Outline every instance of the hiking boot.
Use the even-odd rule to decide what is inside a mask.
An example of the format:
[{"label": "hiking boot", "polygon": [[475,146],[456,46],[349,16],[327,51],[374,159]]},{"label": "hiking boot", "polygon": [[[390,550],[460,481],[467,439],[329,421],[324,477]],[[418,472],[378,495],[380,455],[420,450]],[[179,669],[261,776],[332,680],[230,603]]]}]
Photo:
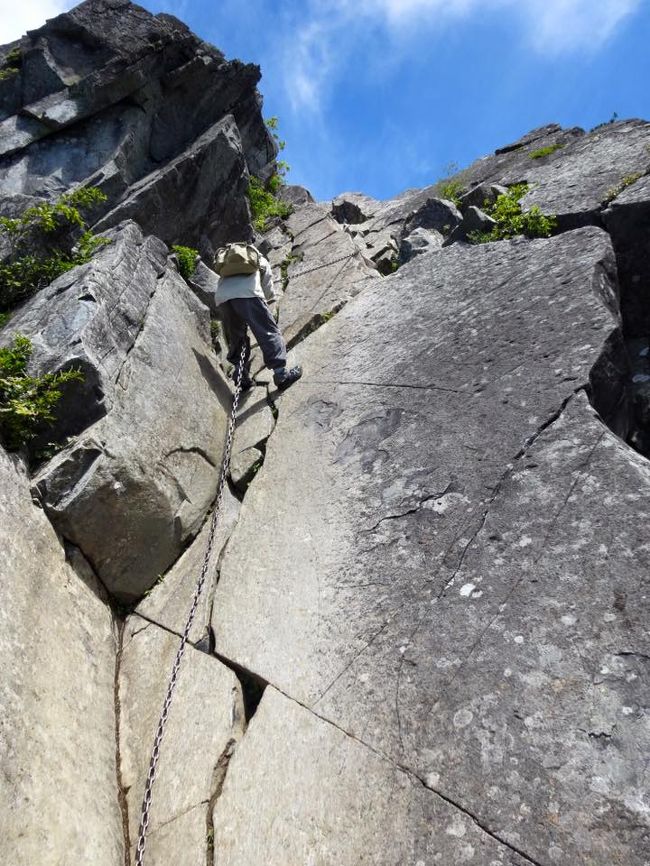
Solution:
[{"label": "hiking boot", "polygon": [[302,376],[302,368],[297,366],[289,369],[285,368],[287,367],[276,369],[273,376],[275,386],[279,391],[283,391],[296,381]]}]

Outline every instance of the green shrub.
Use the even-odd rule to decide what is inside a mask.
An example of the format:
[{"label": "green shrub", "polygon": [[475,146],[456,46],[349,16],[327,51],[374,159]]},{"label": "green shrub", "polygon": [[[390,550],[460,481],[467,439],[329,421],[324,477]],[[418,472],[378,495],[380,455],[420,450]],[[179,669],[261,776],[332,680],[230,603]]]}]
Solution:
[{"label": "green shrub", "polygon": [[99,189],[86,187],[64,195],[54,203],[42,203],[27,209],[20,217],[14,219],[0,214],[0,233],[9,243],[10,253],[6,261],[0,263],[0,312],[7,312],[39,289],[47,285],[63,273],[90,260],[96,249],[109,242],[106,238],[98,237],[87,229],[81,211],[92,207],[107,198]]},{"label": "green shrub", "polygon": [[303,256],[289,253],[281,263],[280,268],[282,290],[284,293],[287,289],[289,281],[289,268],[291,264],[302,261],[302,257]]},{"label": "green shrub", "polygon": [[557,143],[541,148],[528,154],[531,159],[539,159],[549,155],[566,146],[562,143]]},{"label": "green shrub", "polygon": [[460,198],[465,191],[465,188],[460,180],[454,178],[453,176],[459,172],[459,167],[457,162],[450,162],[443,167],[444,176],[436,181],[434,185],[435,196],[451,201],[458,207],[460,203]]},{"label": "green shrub", "polygon": [[614,200],[624,189],[633,184],[643,176],[643,172],[637,172],[626,176],[614,187],[610,188],[607,192],[604,201],[607,204]]},{"label": "green shrub", "polygon": [[465,190],[461,182],[457,180],[448,180],[440,182],[437,191],[440,198],[451,201],[458,207],[460,206],[460,199]]},{"label": "green shrub", "polygon": [[247,192],[249,199],[253,224],[257,231],[264,232],[267,228],[269,220],[274,217],[286,218],[293,212],[290,205],[276,198],[269,185],[273,186],[273,177],[266,186],[259,178],[251,175]]},{"label": "green shrub", "polygon": [[[278,148],[278,152],[282,152],[286,146],[286,142],[280,139],[278,132],[279,126],[279,118],[275,116],[265,120],[266,125],[271,132],[273,138]],[[278,187],[284,182],[284,179],[290,170],[289,164],[284,160],[278,160],[276,163],[276,170],[272,180],[274,180]],[[271,191],[276,192],[277,188]]]},{"label": "green shrub", "polygon": [[0,313],[0,328],[3,328],[7,323],[11,317],[11,314],[7,312],[3,312],[5,313]]},{"label": "green shrub", "polygon": [[185,280],[189,280],[196,269],[198,257],[198,250],[193,248],[179,245],[174,245],[170,248],[176,256],[178,261],[179,271]]},{"label": "green shrub", "polygon": [[12,77],[18,73],[22,65],[22,55],[19,47],[14,47],[7,55],[0,69],[0,81],[8,79]]},{"label": "green shrub", "polygon": [[490,233],[473,232],[467,237],[472,243],[482,243],[512,238],[519,235],[523,235],[530,238],[549,237],[558,223],[554,216],[543,214],[539,207],[534,206],[527,212],[522,212],[520,200],[528,190],[528,184],[524,183],[511,186],[506,194],[499,195],[495,203],[491,206],[486,206],[485,211],[497,224]]},{"label": "green shrub", "polygon": [[[293,208],[288,204],[277,199],[277,194],[285,182],[285,178],[291,167],[283,160],[276,160],[274,174],[264,183],[254,175],[250,177],[247,192],[250,205],[253,224],[257,231],[264,232],[268,227],[268,221],[274,217],[285,218],[293,212]],[[279,120],[276,116],[265,120],[266,125],[270,131],[280,153],[285,148],[286,142],[280,139],[278,134]]]},{"label": "green shrub", "polygon": [[11,347],[0,348],[0,435],[7,450],[17,450],[34,438],[40,430],[55,419],[53,410],[62,395],[61,386],[69,382],[83,380],[83,374],[78,370],[71,370],[55,373],[48,373],[38,377],[29,376],[25,370],[32,353],[32,345],[29,339],[17,333]]}]

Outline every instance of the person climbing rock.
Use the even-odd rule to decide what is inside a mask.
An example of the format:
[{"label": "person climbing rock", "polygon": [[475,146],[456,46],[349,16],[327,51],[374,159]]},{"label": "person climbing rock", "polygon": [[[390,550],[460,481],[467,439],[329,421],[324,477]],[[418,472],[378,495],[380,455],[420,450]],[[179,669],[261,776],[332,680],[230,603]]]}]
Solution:
[{"label": "person climbing rock", "polygon": [[215,302],[224,327],[225,336],[228,344],[228,361],[236,366],[239,362],[244,342],[246,346],[245,363],[242,378],[242,389],[248,389],[255,383],[250,373],[250,359],[251,349],[246,327],[252,331],[262,352],[265,366],[272,371],[274,384],[282,392],[302,376],[301,366],[286,368],[287,352],[286,345],[270,308],[278,300],[273,284],[272,269],[267,259],[252,244],[234,243],[218,250],[215,256],[214,269],[219,278],[215,294]]}]

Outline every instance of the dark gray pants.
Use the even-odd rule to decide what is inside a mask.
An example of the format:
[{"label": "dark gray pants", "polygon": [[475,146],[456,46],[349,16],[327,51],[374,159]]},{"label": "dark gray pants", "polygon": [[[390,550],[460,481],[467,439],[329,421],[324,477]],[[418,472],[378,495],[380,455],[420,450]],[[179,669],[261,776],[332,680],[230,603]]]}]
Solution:
[{"label": "dark gray pants", "polygon": [[235,298],[218,306],[219,313],[224,326],[224,332],[228,347],[228,361],[237,367],[244,344],[246,346],[245,369],[249,370],[251,346],[247,333],[247,325],[251,329],[262,352],[265,366],[270,369],[279,369],[285,367],[287,358],[286,346],[279,329],[266,302],[258,297]]}]

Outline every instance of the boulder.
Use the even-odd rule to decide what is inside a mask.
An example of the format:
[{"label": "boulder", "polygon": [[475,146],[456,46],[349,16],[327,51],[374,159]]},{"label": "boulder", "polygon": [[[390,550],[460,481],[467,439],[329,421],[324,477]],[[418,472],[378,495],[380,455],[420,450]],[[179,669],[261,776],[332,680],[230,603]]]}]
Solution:
[{"label": "boulder", "polygon": [[228,384],[218,369],[210,341],[208,312],[166,260],[166,247],[154,238],[145,239],[134,224],[125,224],[89,264],[65,274],[23,306],[2,334],[7,343],[13,332],[22,332],[34,341],[33,372],[80,367],[86,377],[81,387],[70,387],[55,431],[61,436],[78,436],[37,473],[33,484],[58,532],[82,549],[111,593],[122,599],[136,599],[165,572],[200,527],[215,491],[230,394]]},{"label": "boulder", "polygon": [[277,197],[281,200],[295,207],[304,205],[314,203],[314,199],[309,190],[299,185],[283,184],[278,191]]},{"label": "boulder", "polygon": [[496,221],[477,207],[469,205],[466,209],[461,222],[451,233],[445,243],[447,245],[461,240],[465,240],[471,237],[473,233],[488,234],[497,226]]},{"label": "boulder", "polygon": [[459,210],[464,214],[469,207],[474,207],[482,209],[489,205],[493,205],[496,201],[499,195],[508,193],[507,187],[500,185],[483,183],[475,186],[459,198]]},{"label": "boulder", "polygon": [[136,220],[145,232],[154,232],[167,244],[197,245],[202,255],[211,261],[217,248],[233,238],[248,237],[250,214],[245,195],[248,182],[245,172],[245,161],[238,129],[233,117],[229,116],[218,122],[201,136],[179,156],[131,186],[125,198],[112,210],[96,223],[95,230],[101,232],[127,219]]},{"label": "boulder", "polygon": [[405,237],[401,242],[399,250],[399,265],[404,264],[416,256],[440,248],[443,242],[443,235],[438,232],[423,228],[417,228]]},{"label": "boulder", "polygon": [[52,866],[66,861],[111,866],[124,862],[122,819],[117,798],[116,737],[114,686],[116,648],[111,611],[105,603],[102,588],[83,558],[70,546],[65,551],[44,514],[31,501],[28,480],[19,463],[0,449],[0,570],[1,574],[0,641],[3,663],[0,678],[0,702],[3,720],[0,731],[2,817],[0,821],[0,857],[4,863],[25,866],[36,863]]},{"label": "boulder", "polygon": [[461,222],[462,216],[459,210],[451,201],[435,198],[428,198],[413,211],[405,220],[402,231],[404,235],[408,235],[414,230],[421,227],[434,230],[447,234]]},{"label": "boulder", "polygon": [[196,267],[194,272],[187,281],[187,283],[201,301],[210,311],[213,316],[218,315],[218,308],[215,304],[215,296],[218,286],[218,277],[216,273],[202,261],[199,256],[197,260]]},{"label": "boulder", "polygon": [[[605,426],[584,397],[586,387],[598,407],[601,384],[593,374],[608,339],[619,327],[612,250],[606,233],[592,227],[545,240],[518,240],[476,247],[456,246],[412,260],[390,279],[369,287],[305,344],[303,381],[284,395],[276,434],[268,442],[265,463],[224,558],[213,618],[217,651],[419,778],[533,862],[563,861],[604,866],[617,861],[642,866],[647,829],[638,759],[647,742],[638,725],[645,700],[641,672],[648,649],[638,588],[647,571],[637,495],[650,484],[648,465]],[[241,628],[241,610],[247,611],[247,629]]]},{"label": "boulder", "polygon": [[233,455],[230,466],[230,477],[232,482],[239,493],[243,495],[247,490],[251,482],[257,473],[263,462],[264,458],[263,452],[257,447],[251,446]]},{"label": "boulder", "polygon": [[[447,234],[462,220],[461,214],[453,203],[436,197],[436,185],[419,190],[408,190],[393,198],[380,203],[372,199],[363,212],[359,211],[359,217],[343,227],[351,236],[359,249],[384,275],[392,273],[399,258],[399,250],[402,240],[416,229],[421,227],[443,232]],[[347,194],[334,200],[333,215],[348,213],[345,209],[364,198],[358,194]]]},{"label": "boulder", "polygon": [[338,196],[332,201],[331,210],[331,214],[337,222],[352,225],[356,225],[368,221],[381,206],[379,201],[361,193],[345,193]]},{"label": "boulder", "polygon": [[396,269],[398,262],[398,250],[397,243],[394,241],[385,247],[378,252],[374,254],[373,259],[379,273],[385,276],[390,274]]},{"label": "boulder", "polygon": [[374,232],[365,236],[350,233],[361,251],[376,265],[379,272],[383,274],[392,272],[392,262],[396,260],[398,249],[398,244],[395,238],[389,230],[382,232]]}]

